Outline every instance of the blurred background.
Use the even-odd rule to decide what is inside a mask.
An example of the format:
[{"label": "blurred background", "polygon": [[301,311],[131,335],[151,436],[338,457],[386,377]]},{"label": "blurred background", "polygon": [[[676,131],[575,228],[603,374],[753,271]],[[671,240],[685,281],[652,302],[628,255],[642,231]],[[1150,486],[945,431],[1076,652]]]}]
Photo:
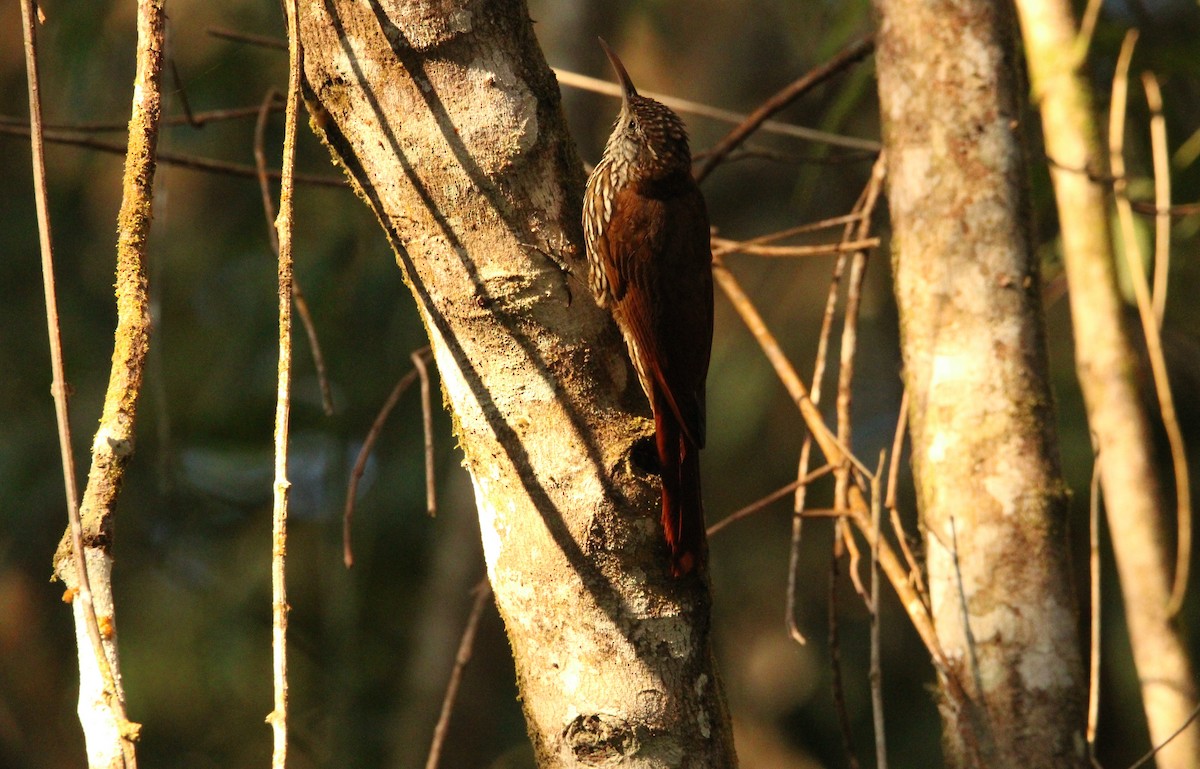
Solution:
[{"label": "blurred background", "polygon": [[[145,724],[139,753],[144,767],[265,767],[270,755],[270,481],[276,354],[275,264],[255,180],[159,165],[150,256],[155,329],[138,424],[138,447],[118,506],[115,579],[123,670],[131,717]],[[414,307],[372,214],[346,189],[305,185],[297,193],[296,273],[311,306],[332,382],[336,414],[324,416],[309,350],[296,333],[289,575],[293,767],[422,767],[474,586],[484,573],[470,484],[435,394],[438,517],[426,516],[420,409],[416,387],[406,392],[382,434],[359,489],[353,570],[341,566],[341,510],[351,466],[378,410],[425,340]],[[0,287],[0,752],[0,768],[33,769],[84,765],[83,742],[74,711],[77,682],[72,627],[49,563],[66,523],[52,403],[28,139],[0,132]],[[806,524],[797,615],[808,645],[790,642],[784,624],[791,502],[784,500],[723,531],[711,541],[715,646],[735,721],[743,767],[848,767],[831,695],[829,612],[839,616],[845,698],[858,760],[872,766],[866,613],[844,577],[830,595],[831,523]],[[531,0],[529,8],[548,60],[555,66],[611,80],[595,37],[602,34],[621,54],[638,87],[744,112],[874,27],[868,2],[594,0]],[[111,291],[122,156],[55,143],[48,146],[49,191],[76,456],[83,473],[108,373],[115,313]],[[719,295],[710,390],[710,438],[704,461],[710,523],[794,479],[802,433],[794,407],[737,317]],[[722,165],[704,185],[713,224],[727,237],[746,238],[848,212],[866,182],[872,158],[852,151],[759,134],[758,155]],[[211,36],[213,26],[283,39],[278,4],[232,0],[171,0],[166,112],[257,106],[269,89],[286,87],[285,54]],[[133,73],[135,3],[46,1],[40,55],[45,121],[50,125],[127,121]],[[1120,37],[1130,25],[1143,31],[1132,71],[1156,71],[1164,87],[1175,202],[1200,199],[1200,10],[1189,0],[1106,2],[1095,42],[1092,74],[1104,107]],[[503,627],[489,603],[453,718],[442,767],[532,767]],[[929,658],[886,587],[883,602],[883,668],[889,750],[894,768],[940,766],[940,728]],[[873,255],[866,282],[855,393],[855,450],[866,458],[891,444],[901,392],[897,326],[886,248]],[[732,268],[807,381],[833,259],[770,260],[730,255]],[[1165,341],[1186,436],[1199,457],[1200,290],[1200,213],[1176,219]],[[1063,454],[1073,494],[1071,529],[1080,604],[1086,606],[1086,534],[1091,452],[1074,374],[1066,299],[1046,310]],[[1107,550],[1100,760],[1108,767],[1128,766],[1148,745]],[[867,139],[879,139],[873,64],[869,59],[790,107],[779,120]],[[252,165],[253,118],[163,129],[159,150]],[[27,98],[17,2],[0,5],[0,115],[27,123]],[[565,89],[564,109],[583,161],[597,160],[617,108],[616,99]],[[1055,216],[1034,119],[1029,121],[1031,186],[1047,279],[1057,275]],[[1132,197],[1152,201],[1146,100],[1132,87],[1127,149]],[[336,176],[324,149],[302,128],[299,170]],[[712,145],[729,126],[687,115],[695,153]],[[267,157],[279,158],[282,119],[276,114],[268,128]],[[910,482],[904,479],[899,499],[910,532],[916,531]],[[810,494],[811,507],[829,506],[831,490],[822,482]],[[1195,628],[1200,602],[1193,591],[1183,621]],[[89,136],[123,146],[120,129]],[[1144,243],[1151,243],[1151,220],[1140,219]]]}]

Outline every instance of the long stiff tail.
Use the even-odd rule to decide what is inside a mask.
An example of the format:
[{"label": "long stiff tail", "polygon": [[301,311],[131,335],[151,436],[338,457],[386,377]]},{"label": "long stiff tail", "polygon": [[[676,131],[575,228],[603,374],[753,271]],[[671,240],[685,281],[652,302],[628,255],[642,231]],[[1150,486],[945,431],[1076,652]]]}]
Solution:
[{"label": "long stiff tail", "polygon": [[691,442],[680,426],[673,412],[667,408],[655,409],[656,441],[662,476],[662,513],[661,522],[670,554],[671,574],[677,577],[690,573],[704,557],[706,544],[704,516],[701,495],[699,448]]}]

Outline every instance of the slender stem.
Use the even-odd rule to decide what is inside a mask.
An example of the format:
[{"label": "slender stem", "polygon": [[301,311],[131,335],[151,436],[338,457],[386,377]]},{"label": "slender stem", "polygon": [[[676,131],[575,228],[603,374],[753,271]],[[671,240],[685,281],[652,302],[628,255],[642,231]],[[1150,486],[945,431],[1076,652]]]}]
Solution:
[{"label": "slender stem", "polygon": [[[188,169],[208,173],[252,179],[256,179],[258,174],[253,166],[164,151],[156,154],[158,164]],[[73,136],[67,133],[46,131],[43,138],[47,142],[80,147],[110,154],[126,155],[126,145],[103,141],[87,136]],[[294,182],[308,185],[338,188],[349,188],[345,179],[328,175],[304,174],[294,174]],[[29,136],[29,128],[0,124],[0,134]],[[276,170],[270,170],[267,175],[273,179],[279,179],[281,174]]]},{"label": "slender stem", "polygon": [[1176,488],[1177,546],[1175,575],[1167,610],[1169,617],[1178,614],[1186,594],[1189,573],[1192,532],[1191,490],[1185,443],[1176,412],[1161,341],[1160,326],[1152,305],[1152,298],[1136,233],[1132,209],[1127,196],[1123,145],[1128,86],[1128,72],[1138,31],[1130,30],[1126,37],[1119,56],[1113,82],[1109,129],[1110,160],[1125,261],[1133,288],[1164,428],[1168,439]]},{"label": "slender stem", "polygon": [[853,42],[824,64],[810,71],[779,91],[765,102],[723,138],[710,152],[704,163],[694,174],[698,182],[704,180],[726,156],[743,142],[769,118],[809,91],[868,55],[874,50],[873,38],[866,37]]},{"label": "slender stem", "polygon": [[841,661],[840,624],[837,612],[837,590],[840,576],[839,563],[845,545],[840,526],[835,528],[830,566],[827,601],[828,645],[830,656],[832,693],[843,750],[846,757],[846,762],[850,769],[856,769],[860,766],[854,748],[853,732],[845,700],[845,689],[843,683],[843,671]]},{"label": "slender stem", "polygon": [[289,481],[287,477],[287,452],[290,410],[291,368],[291,310],[293,302],[293,214],[295,142],[302,59],[298,29],[298,9],[296,0],[285,3],[289,45],[289,81],[286,112],[279,215],[276,221],[279,244],[278,292],[279,336],[278,386],[275,419],[275,473],[272,521],[272,630],[274,708],[268,719],[273,731],[272,768],[282,769],[286,766],[288,741],[287,718],[288,702],[287,655],[286,641],[288,612],[285,569]]},{"label": "slender stem", "polygon": [[[352,523],[358,485],[364,473],[367,461],[387,419],[403,393],[417,378],[417,372],[415,368],[405,374],[396,384],[378,413],[364,440],[356,459],[349,481],[343,515],[343,560],[346,568],[351,568],[354,562],[352,544]],[[429,355],[429,347],[424,347],[421,352],[425,355]]]},{"label": "slender stem", "polygon": [[886,452],[881,450],[878,468],[872,480],[872,497],[871,501],[873,537],[871,541],[870,594],[870,679],[876,753],[876,769],[888,769],[887,757],[881,663],[881,620],[879,610],[879,589],[878,546],[882,536],[881,523],[883,500],[881,481]]},{"label": "slender stem", "polygon": [[[275,229],[275,211],[271,196],[265,149],[265,132],[267,120],[278,99],[278,92],[271,87],[259,108],[254,131],[254,155],[264,213],[267,223],[267,228],[272,250],[278,258],[279,246],[278,234]],[[334,416],[334,407],[326,366],[316,327],[300,284],[293,276],[293,302],[304,329],[311,353],[326,416]]]},{"label": "slender stem", "polygon": [[741,508],[709,526],[706,533],[710,538],[731,524],[756,513],[773,503],[785,497],[797,489],[830,473],[833,468],[829,465],[825,465],[799,479],[786,484],[767,495]]},{"label": "slender stem", "polygon": [[1095,761],[1095,746],[1098,722],[1100,697],[1101,649],[1101,603],[1099,525],[1101,494],[1099,461],[1094,457],[1089,500],[1089,559],[1090,621],[1089,686],[1086,737],[1090,757]]},{"label": "slender stem", "polygon": [[908,543],[908,538],[902,523],[895,499],[900,460],[904,439],[907,429],[909,402],[909,391],[905,389],[902,396],[893,442],[891,459],[888,475],[888,485],[884,505],[889,511],[891,525],[910,572],[910,578],[927,609],[929,605],[928,592],[923,579],[921,569]]},{"label": "slender stem", "polygon": [[437,512],[436,489],[436,473],[433,436],[431,394],[430,381],[425,351],[416,351],[411,356],[415,369],[420,377],[424,443],[427,512],[430,517],[435,517]]},{"label": "slender stem", "polygon": [[65,367],[58,316],[51,230],[48,209],[40,94],[36,48],[36,28],[35,13],[32,0],[22,0],[21,4],[30,112],[30,128],[35,201],[38,223],[46,315],[52,367],[52,392],[55,408],[72,548],[78,584],[76,597],[83,610],[86,629],[96,664],[101,671],[106,691],[114,695],[116,688],[99,629],[86,559],[82,526],[78,506],[78,490],[69,419]]},{"label": "slender stem", "polygon": [[[761,316],[736,280],[718,259],[714,259],[714,277],[754,336],[798,408],[812,436],[832,466],[841,463],[846,456],[866,475],[871,475],[859,461],[849,455],[825,424],[816,406],[809,397],[807,389],[767,328]],[[879,543],[879,562],[914,626],[929,651],[939,672],[947,678],[952,696],[959,702],[965,702],[966,695],[950,673],[950,668],[922,599],[910,583],[907,571],[885,540]],[[857,486],[852,486],[849,493],[852,519],[861,531],[870,532],[867,503]]]},{"label": "slender stem", "polygon": [[486,578],[474,587],[475,599],[460,641],[452,671],[447,686],[438,720],[435,728],[425,769],[436,769],[440,761],[441,751],[448,731],[450,719],[460,686],[464,668],[471,658],[478,625],[488,598],[493,594]]},{"label": "slender stem", "polygon": [[[877,153],[882,146],[877,141],[845,136],[766,119],[759,127],[764,133],[771,133],[863,152]],[[638,90],[642,95],[660,102],[676,112],[700,116],[735,125],[743,124],[749,118],[746,114],[718,108],[656,92]],[[559,68],[551,68],[561,85],[620,98],[622,94],[621,87],[615,83],[579,74]],[[712,152],[697,153],[697,158],[702,154],[706,157]]]},{"label": "slender stem", "polygon": [[1155,198],[1155,247],[1152,302],[1157,325],[1161,329],[1165,313],[1170,262],[1171,202],[1171,182],[1166,123],[1163,113],[1163,102],[1158,80],[1152,72],[1147,71],[1142,74],[1142,80],[1150,115],[1150,132],[1154,174]]},{"label": "slender stem", "polygon": [[733,253],[769,257],[802,257],[821,256],[851,252],[859,252],[865,249],[877,247],[881,242],[879,238],[865,238],[834,244],[780,246],[762,245],[719,238],[712,238],[713,248],[723,254]]}]

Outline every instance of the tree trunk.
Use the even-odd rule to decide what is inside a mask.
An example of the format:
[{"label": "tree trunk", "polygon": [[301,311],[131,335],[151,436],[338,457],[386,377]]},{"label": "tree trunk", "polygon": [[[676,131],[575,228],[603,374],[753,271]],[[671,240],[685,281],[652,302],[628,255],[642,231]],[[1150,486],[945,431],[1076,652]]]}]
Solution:
[{"label": "tree trunk", "polygon": [[558,88],[534,39],[523,2],[357,2],[326,0],[301,7],[307,97],[315,123],[387,234],[428,330],[459,440],[475,489],[488,572],[513,648],[522,699],[539,766],[734,767],[730,726],[709,644],[709,596],[706,578],[671,580],[658,522],[659,479],[639,462],[654,430],[615,326],[594,304],[583,280],[565,278],[553,261],[560,258],[582,277],[580,207],[584,179],[560,111]]},{"label": "tree trunk", "polygon": [[1066,488],[1060,472],[1053,406],[1048,384],[1039,277],[1032,251],[1023,155],[1019,137],[1021,87],[1014,58],[1013,20],[1007,4],[973,0],[954,2],[875,1],[881,18],[877,63],[886,143],[895,271],[919,507],[926,537],[931,604],[939,639],[969,705],[943,697],[946,754],[950,766],[1022,767],[1085,767],[1087,762],[1083,733],[1086,689],[1080,657],[1065,538]]},{"label": "tree trunk", "polygon": [[1124,603],[1125,616],[1152,744],[1165,746],[1154,758],[1161,769],[1191,769],[1200,764],[1200,724],[1193,717],[1200,704],[1189,652],[1178,623],[1170,614],[1170,566],[1163,525],[1167,512],[1155,464],[1149,416],[1138,393],[1132,347],[1123,320],[1123,306],[1117,289],[1110,226],[1111,215],[1107,163],[1101,151],[1089,87],[1081,72],[1084,59],[1070,3],[1053,0],[1019,0],[1016,4],[1024,36],[1034,99],[1041,112],[1045,148],[1058,209],[1075,340],[1076,369],[1087,410],[1089,428],[1096,439],[1101,486]]}]

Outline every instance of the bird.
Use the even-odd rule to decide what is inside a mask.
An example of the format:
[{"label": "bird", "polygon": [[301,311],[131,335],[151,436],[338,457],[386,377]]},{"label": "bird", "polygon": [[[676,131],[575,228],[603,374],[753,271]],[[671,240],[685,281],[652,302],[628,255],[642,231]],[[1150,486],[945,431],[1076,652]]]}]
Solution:
[{"label": "bird", "polygon": [[601,158],[588,179],[584,195],[583,222],[590,287],[599,305],[610,311],[622,335],[654,417],[662,496],[661,524],[669,553],[669,572],[677,577],[691,573],[707,558],[699,457],[706,439],[706,379],[710,361],[713,326],[713,277],[709,222],[704,198],[692,173],[690,151],[685,126],[677,114],[660,102],[639,94],[617,54],[601,38],[600,42],[623,89],[621,108]]}]

